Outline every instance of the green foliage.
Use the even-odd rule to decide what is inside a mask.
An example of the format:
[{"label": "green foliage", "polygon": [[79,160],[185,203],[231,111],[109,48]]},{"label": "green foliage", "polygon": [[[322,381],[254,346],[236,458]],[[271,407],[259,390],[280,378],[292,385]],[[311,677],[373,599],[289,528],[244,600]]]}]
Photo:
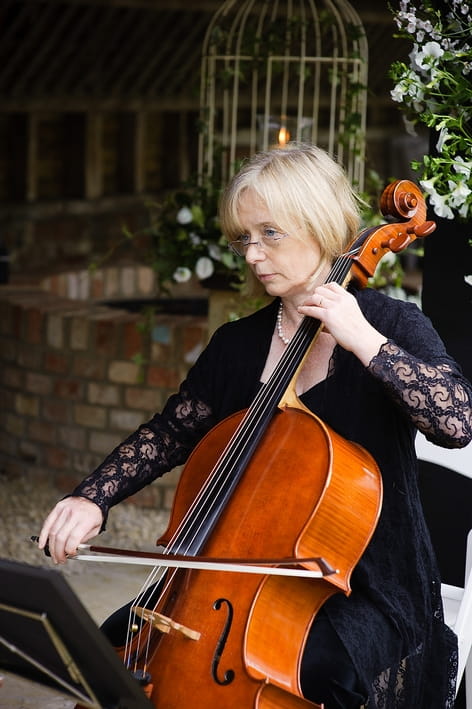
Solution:
[{"label": "green foliage", "polygon": [[429,0],[422,0],[416,4],[407,0],[400,0],[400,9],[393,13],[399,31],[398,36],[409,39],[413,45],[408,64],[403,62],[393,62],[389,73],[396,85],[391,93],[393,100],[398,102],[408,121],[413,127],[417,122],[438,133],[434,154],[424,156],[423,160],[413,162],[412,167],[420,175],[420,182],[436,214],[447,219],[459,218],[468,219],[472,214],[472,50],[470,39],[472,14],[470,7],[460,0],[451,0],[445,11],[438,11]]},{"label": "green foliage", "polygon": [[146,231],[150,237],[150,262],[157,275],[160,288],[165,291],[172,282],[186,282],[194,275],[203,282],[213,276],[223,276],[230,282],[237,282],[244,263],[228,250],[226,241],[222,235],[218,218],[218,201],[221,190],[208,183],[203,185],[193,184],[170,193],[161,202],[149,204],[150,224]]}]

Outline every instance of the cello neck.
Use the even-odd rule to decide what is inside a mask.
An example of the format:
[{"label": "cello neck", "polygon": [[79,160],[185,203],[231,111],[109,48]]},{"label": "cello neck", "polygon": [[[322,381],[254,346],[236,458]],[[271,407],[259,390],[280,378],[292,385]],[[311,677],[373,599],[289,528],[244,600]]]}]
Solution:
[{"label": "cello neck", "polygon": [[[168,553],[179,554],[196,555],[200,553],[219,519],[277,410],[280,406],[283,395],[322,328],[320,321],[309,317],[304,317],[290,343],[266,383],[262,386],[221,455],[200,493],[198,502],[184,519],[178,532],[167,548]],[[325,282],[337,282],[342,285],[346,283],[352,263],[351,253],[338,257]]]}]

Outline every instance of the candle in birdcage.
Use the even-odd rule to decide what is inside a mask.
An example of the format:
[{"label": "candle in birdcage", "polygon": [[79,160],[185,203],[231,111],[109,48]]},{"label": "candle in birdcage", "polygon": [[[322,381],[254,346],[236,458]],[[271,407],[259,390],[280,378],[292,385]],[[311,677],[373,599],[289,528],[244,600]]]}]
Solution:
[{"label": "candle in birdcage", "polygon": [[281,125],[278,135],[278,146],[281,147],[285,147],[290,140],[290,133],[287,129],[285,125]]}]

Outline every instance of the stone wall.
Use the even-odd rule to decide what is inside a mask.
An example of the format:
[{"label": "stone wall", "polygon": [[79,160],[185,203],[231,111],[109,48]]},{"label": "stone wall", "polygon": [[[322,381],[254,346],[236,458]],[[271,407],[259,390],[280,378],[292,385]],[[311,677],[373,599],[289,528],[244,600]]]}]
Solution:
[{"label": "stone wall", "polygon": [[[46,279],[35,285],[9,285],[0,287],[0,361],[1,365],[0,472],[12,476],[31,474],[35,477],[51,479],[62,491],[68,491],[97,465],[125,437],[160,408],[178,385],[206,343],[208,326],[206,318],[186,315],[155,315],[146,329],[142,315],[101,305],[97,299],[146,297],[152,294],[154,286],[151,269],[126,266],[106,269],[91,276],[87,271],[66,273]],[[178,475],[178,470],[141,491],[134,499],[140,504],[169,509]]]}]

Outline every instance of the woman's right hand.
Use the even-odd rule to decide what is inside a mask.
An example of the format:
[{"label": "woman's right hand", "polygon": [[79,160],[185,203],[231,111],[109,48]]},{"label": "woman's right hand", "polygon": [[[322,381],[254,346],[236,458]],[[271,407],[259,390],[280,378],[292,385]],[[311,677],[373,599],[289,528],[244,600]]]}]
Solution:
[{"label": "woman's right hand", "polygon": [[64,563],[69,556],[74,556],[79,545],[95,536],[99,533],[103,523],[103,515],[101,510],[94,502],[82,497],[68,497],[56,504],[44,522],[39,538],[38,547],[43,550],[47,544],[52,558],[55,563]]}]

